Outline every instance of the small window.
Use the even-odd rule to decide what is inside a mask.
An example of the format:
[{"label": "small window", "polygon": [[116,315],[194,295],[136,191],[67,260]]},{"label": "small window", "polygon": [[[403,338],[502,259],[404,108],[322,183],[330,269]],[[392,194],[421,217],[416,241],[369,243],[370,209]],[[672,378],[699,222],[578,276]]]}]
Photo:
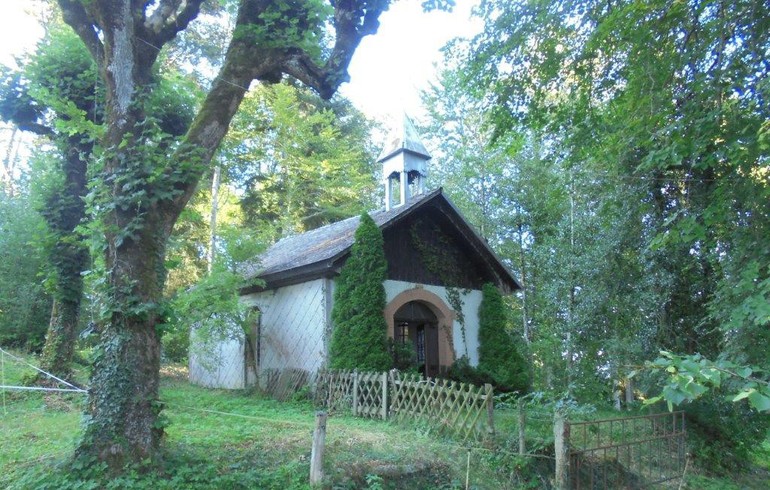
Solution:
[{"label": "small window", "polygon": [[425,333],[424,326],[417,328],[416,335],[416,340],[415,338],[417,361],[419,363],[425,363]]},{"label": "small window", "polygon": [[396,337],[396,341],[401,343],[402,345],[406,345],[409,340],[409,322],[402,322],[397,325]]}]

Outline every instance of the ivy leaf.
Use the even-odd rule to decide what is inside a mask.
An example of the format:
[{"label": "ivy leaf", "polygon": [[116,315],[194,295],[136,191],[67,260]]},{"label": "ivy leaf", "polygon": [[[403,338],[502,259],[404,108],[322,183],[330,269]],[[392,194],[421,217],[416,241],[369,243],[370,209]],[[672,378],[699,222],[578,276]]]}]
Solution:
[{"label": "ivy leaf", "polygon": [[687,395],[677,387],[668,386],[663,389],[662,395],[665,400],[670,404],[678,405],[683,402],[687,399]]},{"label": "ivy leaf", "polygon": [[755,390],[753,390],[748,394],[748,398],[751,405],[759,412],[770,411],[770,397]]},{"label": "ivy leaf", "polygon": [[731,401],[736,402],[744,399],[748,397],[753,393],[757,391],[755,389],[751,389],[749,390],[743,391],[736,395]]}]

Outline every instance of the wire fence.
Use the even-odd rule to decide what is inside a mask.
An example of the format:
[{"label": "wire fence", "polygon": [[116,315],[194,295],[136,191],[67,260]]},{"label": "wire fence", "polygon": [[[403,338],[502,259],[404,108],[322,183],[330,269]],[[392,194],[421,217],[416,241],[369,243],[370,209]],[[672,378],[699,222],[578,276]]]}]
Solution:
[{"label": "wire fence", "polygon": [[[614,488],[616,483],[635,488],[663,482],[681,480],[686,467],[684,455],[685,434],[683,413],[586,421],[563,421],[561,434],[557,429],[559,425],[549,410],[532,403],[521,403],[517,406],[503,403],[495,410],[490,388],[474,389],[452,383],[390,373],[322,372],[317,381],[317,393],[342,422],[332,429],[339,434],[360,433],[360,426],[346,427],[345,417],[351,415],[399,422],[419,420],[441,430],[449,419],[469,421],[436,442],[457,451],[467,451],[466,473],[474,458],[492,459],[496,464],[516,468],[525,460],[542,461],[541,472],[555,471],[557,476],[551,480],[558,488]],[[48,392],[60,394],[87,394],[87,390],[48,373],[22,358],[0,348],[0,388],[3,398],[3,412],[7,414],[6,391]],[[260,424],[299,429],[308,433],[313,429],[312,412],[308,411],[307,420],[261,415],[247,407],[243,413],[187,404],[160,397],[167,412],[188,412],[255,422]],[[7,382],[6,367],[7,362],[19,364],[59,383],[64,388],[24,386]],[[67,454],[61,451],[55,454],[14,461],[16,465],[33,464]],[[567,453],[563,487],[559,487],[559,444]],[[283,385],[306,383],[307,379],[299,371]]]}]

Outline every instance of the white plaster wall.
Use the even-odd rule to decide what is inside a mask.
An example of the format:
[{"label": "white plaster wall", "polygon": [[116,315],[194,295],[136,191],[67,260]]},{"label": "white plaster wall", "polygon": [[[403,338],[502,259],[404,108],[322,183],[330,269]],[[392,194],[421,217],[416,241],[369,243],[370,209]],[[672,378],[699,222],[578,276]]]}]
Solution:
[{"label": "white plaster wall", "polygon": [[[462,309],[465,321],[465,343],[463,337],[460,322],[455,318],[452,330],[456,357],[468,356],[471,364],[475,366],[478,362],[478,333],[479,327],[478,310],[482,297],[481,290],[472,290],[464,294],[461,288]],[[452,307],[447,298],[445,287],[430,285],[420,285],[403,281],[385,280],[386,303],[390,303],[400,292],[418,287],[437,295],[451,309]]]},{"label": "white plaster wall", "polygon": [[244,296],[242,300],[246,305],[258,307],[261,312],[259,370],[274,369],[299,368],[314,373],[323,365],[326,349],[324,338],[324,332],[327,326],[326,298],[327,280],[319,279],[307,282]]},{"label": "white plaster wall", "polygon": [[197,334],[197,330],[194,327],[191,333],[189,357],[189,378],[191,383],[210,388],[239,389],[245,388],[244,371],[244,342],[243,335],[240,329],[234,328],[227,332],[227,337],[223,339],[210,338],[206,340]]}]

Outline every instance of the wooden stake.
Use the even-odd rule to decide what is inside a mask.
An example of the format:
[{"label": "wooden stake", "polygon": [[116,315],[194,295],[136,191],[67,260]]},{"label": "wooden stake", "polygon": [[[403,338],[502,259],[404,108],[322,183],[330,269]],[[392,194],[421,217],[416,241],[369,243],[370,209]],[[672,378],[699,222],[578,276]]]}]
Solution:
[{"label": "wooden stake", "polygon": [[491,384],[485,384],[486,403],[487,413],[487,418],[488,432],[491,436],[495,434],[494,419],[494,405],[493,388]]},{"label": "wooden stake", "polygon": [[467,454],[466,475],[465,490],[469,490],[469,478],[470,460],[471,452],[469,448]]},{"label": "wooden stake", "polygon": [[358,374],[357,370],[353,370],[353,396],[352,405],[353,415],[356,416],[358,415]]},{"label": "wooden stake", "polygon": [[381,415],[383,420],[387,420],[388,403],[387,397],[388,387],[388,377],[387,372],[383,372],[381,376],[382,390],[382,400]]},{"label": "wooden stake", "polygon": [[325,442],[326,429],[327,413],[321,411],[316,413],[316,424],[313,436],[310,467],[310,484],[315,485],[320,484],[324,478],[323,467],[323,457]]}]

